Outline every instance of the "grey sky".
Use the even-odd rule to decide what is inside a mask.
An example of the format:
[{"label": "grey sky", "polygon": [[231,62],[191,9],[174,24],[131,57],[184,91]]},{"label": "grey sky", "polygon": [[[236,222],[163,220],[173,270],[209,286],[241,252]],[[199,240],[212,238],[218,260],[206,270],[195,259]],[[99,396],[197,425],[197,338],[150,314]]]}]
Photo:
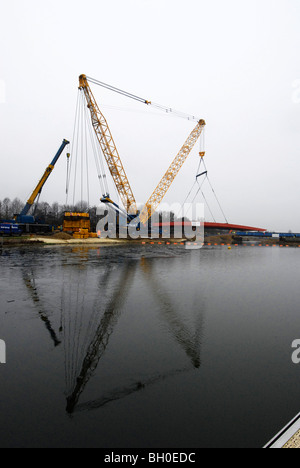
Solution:
[{"label": "grey sky", "polygon": [[[92,0],[78,1],[2,0],[0,22],[0,114],[1,136],[0,142],[1,170],[0,199],[18,197],[25,201],[60,145],[63,138],[72,139],[79,74],[83,73],[159,103],[206,119],[206,162],[210,178],[229,221],[272,229],[300,231],[299,201],[300,193],[299,177],[300,69],[299,53],[300,39],[299,17],[300,5],[298,0],[251,0],[213,0],[209,2],[200,0]],[[193,123],[156,114],[92,86],[97,100],[108,120],[136,198],[141,203],[146,201],[192,129]],[[197,147],[178,176],[166,198],[167,202],[183,202],[194,181],[198,163]],[[63,157],[58,163],[43,192],[43,200],[65,202],[66,161]],[[91,203],[97,203],[100,196],[95,169],[95,180],[91,179]],[[113,109],[109,106],[125,107],[137,112]],[[223,221],[222,214],[216,211],[217,220]]]}]

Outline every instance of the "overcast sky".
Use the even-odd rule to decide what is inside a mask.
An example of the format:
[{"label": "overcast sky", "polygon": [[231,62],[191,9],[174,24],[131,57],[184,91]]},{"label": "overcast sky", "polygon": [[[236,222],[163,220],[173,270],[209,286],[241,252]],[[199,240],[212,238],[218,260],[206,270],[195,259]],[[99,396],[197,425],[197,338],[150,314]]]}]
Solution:
[{"label": "overcast sky", "polygon": [[[82,73],[153,101],[204,118],[207,124],[205,135],[206,163],[210,179],[229,222],[285,231],[291,229],[300,233],[300,159],[299,125],[300,121],[300,0],[213,0],[209,1],[199,0],[50,0],[1,0],[0,31],[0,136],[1,174],[0,199],[18,197],[25,202],[60,145],[63,138],[72,139],[78,88],[78,76]],[[108,121],[137,201],[141,203],[147,200],[195,124],[187,121],[148,111],[147,106],[136,105],[91,84],[99,105]],[[194,183],[199,160],[196,146],[170,189],[165,201],[182,203]],[[49,202],[65,203],[66,159],[64,155],[59,161],[45,187],[42,198]],[[90,178],[92,204],[97,204],[101,195],[95,167]],[[224,222],[223,214],[216,209],[214,214],[217,221]],[[209,185],[204,185],[205,193],[209,199]]]}]

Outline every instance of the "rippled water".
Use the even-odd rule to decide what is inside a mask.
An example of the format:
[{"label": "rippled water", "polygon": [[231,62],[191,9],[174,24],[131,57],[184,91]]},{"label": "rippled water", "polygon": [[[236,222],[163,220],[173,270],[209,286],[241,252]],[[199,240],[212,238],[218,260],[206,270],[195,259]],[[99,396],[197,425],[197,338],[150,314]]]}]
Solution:
[{"label": "rippled water", "polygon": [[56,246],[46,247],[3,249],[0,259],[0,339],[5,340],[7,349],[7,363],[0,365],[0,447],[59,447],[148,448],[261,447],[300,411],[300,367],[291,362],[292,340],[300,338],[300,294],[299,281],[300,249],[237,247],[230,251],[223,246],[190,251],[180,246],[146,246],[93,248]]}]

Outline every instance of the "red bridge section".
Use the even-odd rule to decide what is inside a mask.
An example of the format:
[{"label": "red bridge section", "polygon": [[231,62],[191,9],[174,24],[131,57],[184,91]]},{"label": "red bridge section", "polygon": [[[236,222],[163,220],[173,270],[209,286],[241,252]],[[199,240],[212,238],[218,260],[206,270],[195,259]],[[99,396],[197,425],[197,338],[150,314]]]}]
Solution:
[{"label": "red bridge section", "polygon": [[[248,232],[252,231],[259,232],[266,232],[267,230],[265,229],[254,227],[234,224],[222,223],[204,222],[204,228],[209,229],[235,231],[243,231]],[[175,221],[177,222],[173,222],[167,223],[169,222],[154,223],[153,226],[156,227],[164,227],[187,226],[191,226],[195,225],[195,223],[184,221]]]},{"label": "red bridge section", "polygon": [[267,230],[265,229],[241,225],[223,223],[219,223],[205,222],[204,225],[205,228],[214,229],[218,229],[236,231],[245,231],[266,232]]}]

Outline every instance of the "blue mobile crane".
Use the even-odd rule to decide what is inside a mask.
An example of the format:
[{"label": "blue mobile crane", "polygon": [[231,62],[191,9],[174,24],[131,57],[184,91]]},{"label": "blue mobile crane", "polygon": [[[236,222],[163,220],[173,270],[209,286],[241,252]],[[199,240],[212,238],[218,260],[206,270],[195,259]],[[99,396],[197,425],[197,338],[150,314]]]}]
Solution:
[{"label": "blue mobile crane", "polygon": [[50,164],[46,169],[42,177],[30,197],[20,214],[16,216],[16,222],[26,224],[31,224],[35,222],[34,217],[32,216],[28,216],[28,214],[35,201],[40,195],[45,184],[53,170],[55,165],[65,148],[70,142],[64,139],[59,149],[54,158]]},{"label": "blue mobile crane", "polygon": [[[29,215],[30,210],[34,204],[36,200],[40,195],[45,184],[53,170],[58,160],[65,148],[70,142],[68,140],[64,139],[60,147],[55,156],[50,164],[46,169],[42,177],[38,183],[20,214],[15,215],[14,221],[8,221],[0,224],[0,234],[6,234],[11,235],[15,233],[19,234],[24,231],[29,232],[36,232],[40,230],[45,231],[49,230],[49,226],[39,224],[33,215]],[[70,156],[68,153],[68,157]]]}]

